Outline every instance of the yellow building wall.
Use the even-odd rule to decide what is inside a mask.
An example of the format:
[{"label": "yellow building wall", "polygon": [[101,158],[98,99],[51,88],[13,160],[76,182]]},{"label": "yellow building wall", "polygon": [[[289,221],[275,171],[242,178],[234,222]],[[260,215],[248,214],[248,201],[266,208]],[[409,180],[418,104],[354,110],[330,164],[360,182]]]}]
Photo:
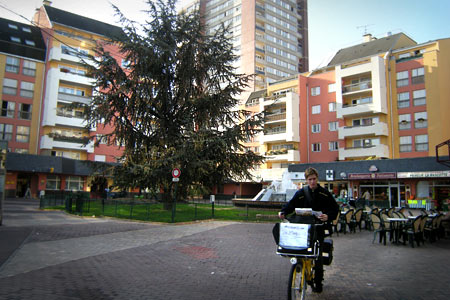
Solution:
[{"label": "yellow building wall", "polygon": [[[424,53],[425,74],[425,84],[427,92],[427,110],[428,124],[429,146],[429,156],[435,156],[435,146],[449,139],[450,139],[450,39],[442,39],[437,42],[436,48]],[[443,148],[439,155],[448,155],[448,148]]]}]

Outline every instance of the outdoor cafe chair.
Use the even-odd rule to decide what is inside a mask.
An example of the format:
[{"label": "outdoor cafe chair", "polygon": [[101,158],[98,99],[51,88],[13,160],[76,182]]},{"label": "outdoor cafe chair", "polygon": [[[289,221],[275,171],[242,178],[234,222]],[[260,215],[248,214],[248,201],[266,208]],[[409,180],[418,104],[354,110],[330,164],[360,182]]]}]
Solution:
[{"label": "outdoor cafe chair", "polygon": [[363,213],[363,209],[362,208],[358,208],[353,215],[352,221],[352,227],[354,232],[356,232],[356,226],[358,226],[361,233],[361,226]]},{"label": "outdoor cafe chair", "polygon": [[381,213],[380,215],[381,221],[382,219],[383,226],[387,234],[387,232],[389,232],[389,236],[391,242],[392,241],[394,237],[394,228],[388,219],[390,217],[386,214],[388,213]]},{"label": "outdoor cafe chair", "polygon": [[438,216],[432,216],[430,222],[426,222],[424,230],[424,238],[427,238],[429,241],[431,243],[435,241],[436,241],[437,227]]},{"label": "outdoor cafe chair", "polygon": [[339,236],[338,225],[340,220],[341,214],[341,213],[339,210],[337,216],[332,222],[332,226],[333,232],[336,232],[337,236]]},{"label": "outdoor cafe chair", "polygon": [[409,244],[410,244],[413,249],[414,247],[414,241],[416,241],[418,247],[419,245],[420,247],[420,226],[422,219],[422,217],[421,216],[417,216],[413,221],[411,227],[407,228],[406,229],[404,232],[405,235],[407,235]]},{"label": "outdoor cafe chair", "polygon": [[425,214],[420,216],[421,217],[421,221],[419,229],[419,234],[418,232],[419,239],[422,243],[423,245],[425,240],[424,236],[424,232],[426,224],[428,219],[428,215]]},{"label": "outdoor cafe chair", "polygon": [[352,230],[352,221],[353,213],[354,213],[353,209],[348,209],[350,210],[346,211],[341,215],[342,217],[340,218],[341,230],[343,230],[344,234],[346,234],[346,228],[348,225],[350,233]]},{"label": "outdoor cafe chair", "polygon": [[377,234],[379,234],[379,243],[381,243],[384,239],[384,245],[386,245],[386,232],[380,218],[377,214],[372,214],[370,215],[371,219],[371,225],[374,231],[374,234],[372,243],[374,243]]},{"label": "outdoor cafe chair", "polygon": [[388,217],[392,218],[393,216],[393,212],[396,210],[392,207],[388,209],[386,213],[388,216]]}]

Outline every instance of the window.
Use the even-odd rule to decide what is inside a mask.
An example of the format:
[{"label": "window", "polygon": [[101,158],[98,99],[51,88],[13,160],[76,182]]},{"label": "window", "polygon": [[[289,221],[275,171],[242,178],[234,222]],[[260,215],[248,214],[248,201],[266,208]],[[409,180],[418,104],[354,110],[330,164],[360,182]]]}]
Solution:
[{"label": "window", "polygon": [[20,96],[28,98],[32,98],[34,93],[34,83],[22,81],[21,83]]},{"label": "window", "polygon": [[320,114],[321,110],[321,109],[320,105],[315,105],[313,106],[312,107],[312,114]]},{"label": "window", "polygon": [[398,93],[397,98],[397,104],[398,108],[405,108],[410,106],[410,96],[409,92],[404,92],[402,93]]},{"label": "window", "polygon": [[107,144],[107,138],[108,137],[104,136],[97,134],[96,137],[97,142],[99,145],[102,144]]},{"label": "window", "polygon": [[12,57],[7,57],[6,60],[6,65],[5,70],[6,72],[17,73],[15,74],[19,73],[20,60],[18,58]]},{"label": "window", "polygon": [[22,27],[22,30],[25,32],[31,33],[31,29],[28,27]]},{"label": "window", "polygon": [[11,41],[19,43],[21,42],[21,39],[17,37],[13,36],[10,37]]},{"label": "window", "polygon": [[17,88],[18,84],[17,80],[6,78],[4,78],[3,83],[3,94],[14,95],[18,94],[17,93]]},{"label": "window", "polygon": [[415,150],[418,151],[428,151],[428,135],[416,135],[415,138]]},{"label": "window", "polygon": [[411,129],[411,115],[409,114],[401,114],[403,115],[399,115],[399,130],[410,129]]},{"label": "window", "polygon": [[352,122],[352,126],[368,126],[373,125],[373,124],[378,122],[379,120],[379,118],[377,117],[372,117],[374,118],[369,118],[353,119]]},{"label": "window", "polygon": [[363,139],[353,140],[353,147],[356,148],[366,148],[375,146],[380,144],[380,139],[378,138],[375,138],[371,139]]},{"label": "window", "polygon": [[66,190],[77,191],[83,190],[83,180],[81,177],[77,176],[68,176],[66,182]]},{"label": "window", "polygon": [[18,30],[18,26],[17,25],[8,23],[8,26],[9,28]]},{"label": "window", "polygon": [[419,84],[424,83],[424,69],[422,66],[421,68],[413,69],[412,70],[411,83],[414,84]]},{"label": "window", "polygon": [[27,40],[26,38],[25,43],[25,44],[31,46],[35,46],[35,42],[31,40]]},{"label": "window", "polygon": [[336,84],[334,83],[330,83],[332,84],[328,84],[328,93],[331,93],[336,91]]},{"label": "window", "polygon": [[312,133],[320,133],[321,129],[321,124],[313,124],[312,127]]},{"label": "window", "polygon": [[413,102],[414,106],[426,105],[426,90],[422,89],[424,90],[417,90],[413,91]]},{"label": "window", "polygon": [[329,112],[335,112],[336,110],[336,104],[335,102],[332,102],[328,103],[328,106]]},{"label": "window", "polygon": [[407,58],[411,56],[411,53],[408,52],[408,53],[399,54],[398,59]]},{"label": "window", "polygon": [[337,131],[338,129],[338,122],[336,121],[332,121],[334,122],[329,122],[328,125],[328,130],[331,131]]},{"label": "window", "polygon": [[49,190],[60,190],[61,184],[61,180],[59,176],[55,175],[47,175],[46,189]]},{"label": "window", "polygon": [[315,96],[320,95],[320,86],[316,87],[311,88],[311,96]]},{"label": "window", "polygon": [[12,137],[13,125],[9,124],[0,124],[0,140],[4,140],[8,141],[12,140]]},{"label": "window", "polygon": [[34,77],[36,73],[36,62],[25,60],[24,59],[23,67],[22,71],[23,75],[31,76]]},{"label": "window", "polygon": [[130,68],[131,65],[129,61],[124,59],[122,59],[121,63],[121,67],[126,69]]},{"label": "window", "polygon": [[17,142],[22,142],[26,143],[29,142],[30,131],[30,127],[26,126],[17,126],[16,139]]},{"label": "window", "polygon": [[95,155],[95,156],[94,160],[97,161],[106,162],[106,156],[104,155]]},{"label": "window", "polygon": [[321,152],[321,143],[313,143],[315,144],[311,144],[312,150],[312,152]]},{"label": "window", "polygon": [[1,117],[3,117],[14,118],[15,108],[15,102],[9,101],[2,101]]},{"label": "window", "polygon": [[33,105],[29,104],[20,103],[19,105],[19,109],[18,118],[21,119],[27,120],[31,120],[32,112],[32,106]]},{"label": "window", "polygon": [[400,72],[397,72],[397,87],[407,86],[409,82],[408,71],[404,71]]},{"label": "window", "polygon": [[337,141],[333,141],[328,143],[329,145],[329,151],[338,151],[338,148],[339,146]]},{"label": "window", "polygon": [[399,147],[399,151],[402,152],[411,152],[412,150],[412,137],[410,136],[401,136],[400,139],[399,143],[400,143]]},{"label": "window", "polygon": [[418,112],[414,114],[415,128],[427,128],[427,112]]}]

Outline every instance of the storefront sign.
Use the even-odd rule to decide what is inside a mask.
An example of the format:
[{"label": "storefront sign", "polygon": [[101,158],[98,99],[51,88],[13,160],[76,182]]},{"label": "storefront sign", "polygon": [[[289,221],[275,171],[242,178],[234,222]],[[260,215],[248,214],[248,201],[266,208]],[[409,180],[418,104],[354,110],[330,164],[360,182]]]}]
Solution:
[{"label": "storefront sign", "polygon": [[429,171],[427,172],[397,172],[397,178],[433,178],[446,177],[450,177],[450,171]]},{"label": "storefront sign", "polygon": [[384,173],[352,173],[348,174],[348,179],[352,180],[367,179],[393,179],[397,178],[396,173],[394,172],[388,172]]}]

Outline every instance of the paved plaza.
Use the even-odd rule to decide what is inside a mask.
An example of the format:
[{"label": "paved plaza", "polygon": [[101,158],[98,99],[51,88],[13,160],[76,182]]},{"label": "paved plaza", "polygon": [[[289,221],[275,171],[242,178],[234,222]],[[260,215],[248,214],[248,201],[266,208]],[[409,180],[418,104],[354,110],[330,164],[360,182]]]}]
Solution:
[{"label": "paved plaza", "polygon": [[[155,223],[129,222],[107,218],[83,218],[56,211],[39,211],[37,201],[19,199],[5,200],[4,222],[0,229],[0,299],[220,299],[286,299],[287,279],[290,265],[289,260],[276,255],[274,242],[271,234],[272,224],[213,221],[197,222],[176,225]],[[373,233],[368,230],[350,234],[333,236],[335,247],[333,264],[325,267],[324,292],[319,295],[308,292],[309,299],[449,299],[450,264],[450,238],[442,239],[432,244],[414,248],[402,245],[372,243]]]}]

